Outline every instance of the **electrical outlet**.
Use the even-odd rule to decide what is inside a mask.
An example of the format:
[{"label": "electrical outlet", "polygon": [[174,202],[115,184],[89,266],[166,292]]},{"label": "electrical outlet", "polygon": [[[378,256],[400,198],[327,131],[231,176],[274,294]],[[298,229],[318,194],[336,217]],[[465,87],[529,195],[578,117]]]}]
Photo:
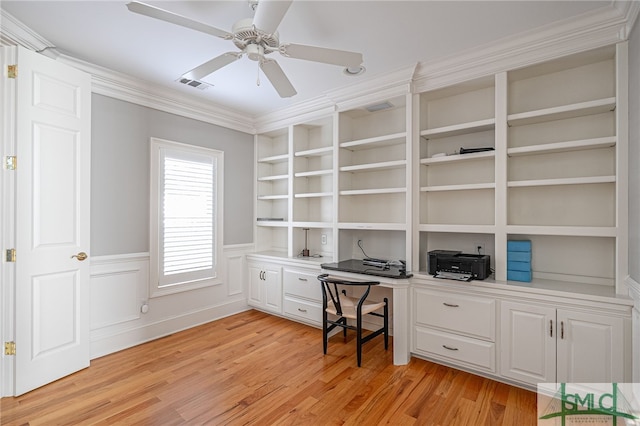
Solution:
[{"label": "electrical outlet", "polygon": [[322,234],[321,237],[321,243],[322,245],[326,245],[327,243],[327,236],[326,234]]}]

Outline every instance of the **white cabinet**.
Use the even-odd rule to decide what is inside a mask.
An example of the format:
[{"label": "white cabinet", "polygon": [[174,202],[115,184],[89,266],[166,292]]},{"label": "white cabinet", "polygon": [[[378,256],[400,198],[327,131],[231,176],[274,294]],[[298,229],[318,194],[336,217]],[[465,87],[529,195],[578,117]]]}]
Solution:
[{"label": "white cabinet", "polygon": [[542,382],[624,382],[624,320],[619,317],[581,312],[568,309],[558,309],[543,305],[503,301],[501,305],[501,333],[500,337],[501,359],[500,375],[533,385]]},{"label": "white cabinet", "polygon": [[278,314],[282,312],[282,291],[281,266],[264,263],[260,263],[248,262],[249,279],[248,288],[248,304],[256,308]]},{"label": "white cabinet", "polygon": [[451,292],[415,286],[413,290],[414,333],[413,338],[413,352],[475,369],[491,372],[495,372],[496,350],[495,346],[496,314],[495,300],[490,298],[472,296]]},{"label": "white cabinet", "polygon": [[284,315],[292,319],[320,327],[322,323],[322,299],[320,282],[316,279],[321,270],[318,268],[309,269],[285,267],[283,275],[283,291],[284,295],[283,304]]}]

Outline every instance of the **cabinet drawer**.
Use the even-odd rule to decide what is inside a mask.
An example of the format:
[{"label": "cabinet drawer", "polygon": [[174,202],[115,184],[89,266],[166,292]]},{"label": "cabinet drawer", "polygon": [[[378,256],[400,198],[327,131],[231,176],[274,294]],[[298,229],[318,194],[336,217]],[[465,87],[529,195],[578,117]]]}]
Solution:
[{"label": "cabinet drawer", "polygon": [[466,296],[452,293],[432,291],[424,289],[415,289],[415,317],[418,324],[449,330],[492,341],[495,341],[495,300],[491,299],[471,296]]},{"label": "cabinet drawer", "polygon": [[415,347],[417,351],[430,355],[448,358],[454,362],[463,362],[495,373],[495,343],[465,337],[438,331],[416,327],[415,332]]},{"label": "cabinet drawer", "polygon": [[310,302],[287,297],[285,295],[284,304],[284,313],[288,316],[301,319],[318,324],[321,324],[322,320],[322,305]]},{"label": "cabinet drawer", "polygon": [[284,293],[287,294],[305,298],[321,302],[322,301],[321,288],[320,283],[317,279],[317,273],[307,273],[298,271],[286,270],[284,272]]}]

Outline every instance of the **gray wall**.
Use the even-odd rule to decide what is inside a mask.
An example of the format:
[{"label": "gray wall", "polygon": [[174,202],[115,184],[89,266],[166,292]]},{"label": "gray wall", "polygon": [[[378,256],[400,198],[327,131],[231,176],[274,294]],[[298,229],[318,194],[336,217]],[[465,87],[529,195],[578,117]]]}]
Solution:
[{"label": "gray wall", "polygon": [[630,153],[629,158],[629,256],[630,275],[636,282],[640,282],[640,24],[636,23],[632,31],[629,43],[629,146]]},{"label": "gray wall", "polygon": [[252,135],[99,95],[93,94],[92,99],[91,239],[91,252],[92,256],[149,252],[149,226],[150,138],[155,137],[224,151],[224,245],[247,243],[253,242],[253,187],[254,155]]}]

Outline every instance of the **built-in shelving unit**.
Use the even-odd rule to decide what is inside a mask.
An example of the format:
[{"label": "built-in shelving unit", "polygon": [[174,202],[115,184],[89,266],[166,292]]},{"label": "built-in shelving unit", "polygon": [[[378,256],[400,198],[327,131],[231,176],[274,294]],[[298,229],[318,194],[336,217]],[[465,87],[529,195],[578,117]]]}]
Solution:
[{"label": "built-in shelving unit", "polygon": [[509,126],[507,152],[507,238],[526,238],[532,241],[534,279],[608,286],[615,292],[617,278],[618,228],[620,209],[620,180],[626,183],[625,167],[619,168],[620,157],[616,132],[616,52],[613,47],[582,55],[578,55],[512,72],[508,76],[509,105],[507,119]]},{"label": "built-in shelving unit", "polygon": [[[494,244],[489,242],[495,229],[495,125],[495,78],[490,77],[417,95],[419,106],[419,155],[417,165],[419,176],[417,234],[414,250],[417,254],[413,261],[422,271],[426,271],[426,252],[436,249],[455,249],[475,253],[475,246],[482,245],[486,250]],[[462,149],[488,149],[480,152],[461,153]]]},{"label": "built-in shelving unit", "polygon": [[[363,240],[371,256],[407,256],[413,272],[426,271],[426,255],[430,250],[446,249],[491,255],[495,281],[506,282],[506,240],[527,238],[533,242],[533,277],[539,281],[604,286],[614,293],[620,292],[621,273],[627,269],[624,247],[626,243],[626,141],[620,141],[616,132],[620,125],[617,108],[618,54],[616,45],[416,94],[402,94],[372,105],[369,100],[353,108],[353,102],[329,116],[258,136],[258,218],[257,225],[276,235],[274,246],[267,244],[269,250],[284,248],[293,257],[311,240],[317,252],[330,253],[337,260],[363,256],[356,241]],[[328,242],[319,247],[317,241]]]}]

